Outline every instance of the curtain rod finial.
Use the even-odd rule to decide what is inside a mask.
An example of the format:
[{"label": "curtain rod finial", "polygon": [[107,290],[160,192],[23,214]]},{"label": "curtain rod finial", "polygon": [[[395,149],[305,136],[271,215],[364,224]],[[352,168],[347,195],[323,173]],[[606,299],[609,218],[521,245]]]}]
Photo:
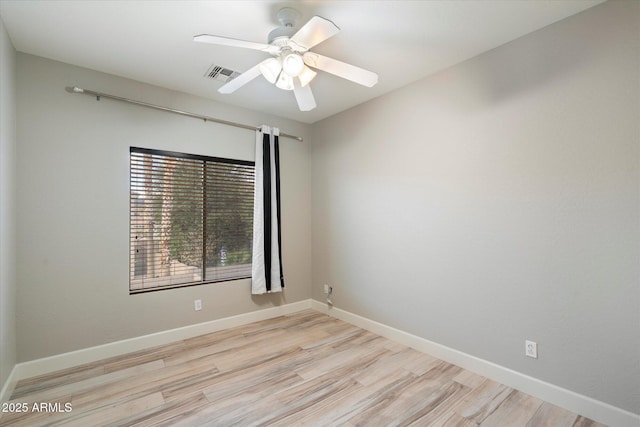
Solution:
[{"label": "curtain rod finial", "polygon": [[66,87],[65,90],[70,93],[84,93],[84,89],[80,88],[76,86],[72,87]]}]

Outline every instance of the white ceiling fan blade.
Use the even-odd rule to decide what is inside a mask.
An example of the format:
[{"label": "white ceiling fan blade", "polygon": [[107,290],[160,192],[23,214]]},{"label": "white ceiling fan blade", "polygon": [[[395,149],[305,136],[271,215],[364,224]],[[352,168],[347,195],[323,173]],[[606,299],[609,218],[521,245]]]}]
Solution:
[{"label": "white ceiling fan blade", "polygon": [[193,41],[198,42],[214,44],[233,47],[245,48],[263,51],[271,53],[272,51],[276,53],[279,49],[276,47],[266,44],[219,36],[204,34],[194,36]]},{"label": "white ceiling fan blade", "polygon": [[307,50],[320,43],[337,34],[340,30],[334,23],[324,18],[318,16],[314,16],[301,28],[291,37],[290,41],[304,49],[302,50]]},{"label": "white ceiling fan blade", "polygon": [[304,61],[307,65],[343,78],[368,87],[374,86],[378,81],[378,75],[372,72],[343,62],[311,52],[306,52],[303,56]]},{"label": "white ceiling fan blade", "polygon": [[260,75],[261,75],[261,71],[260,66],[266,61],[263,61],[238,76],[225,84],[218,89],[218,92],[225,94],[233,93],[235,91]]},{"label": "white ceiling fan blade", "polygon": [[294,86],[294,94],[300,110],[303,111],[308,111],[312,110],[316,107],[316,103],[312,92],[309,84],[302,87],[298,78],[293,78]]}]

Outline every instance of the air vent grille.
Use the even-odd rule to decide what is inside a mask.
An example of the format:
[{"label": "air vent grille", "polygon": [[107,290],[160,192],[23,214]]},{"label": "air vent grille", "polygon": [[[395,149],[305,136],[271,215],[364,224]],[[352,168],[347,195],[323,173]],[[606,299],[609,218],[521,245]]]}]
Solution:
[{"label": "air vent grille", "polygon": [[226,83],[232,80],[242,73],[213,64],[207,71],[204,76],[204,77],[212,79]]}]

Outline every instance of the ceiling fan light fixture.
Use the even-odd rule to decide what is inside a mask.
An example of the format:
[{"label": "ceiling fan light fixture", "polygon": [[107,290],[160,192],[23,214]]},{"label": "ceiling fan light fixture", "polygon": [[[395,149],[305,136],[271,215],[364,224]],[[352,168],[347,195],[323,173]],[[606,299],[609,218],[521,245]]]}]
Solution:
[{"label": "ceiling fan light fixture", "polygon": [[288,75],[292,77],[298,76],[303,70],[305,66],[302,56],[296,53],[291,53],[283,57],[282,63],[283,71]]},{"label": "ceiling fan light fixture", "polygon": [[294,89],[293,77],[290,76],[284,72],[280,73],[280,74],[276,83],[276,87],[277,87],[283,90],[288,90],[290,91]]},{"label": "ceiling fan light fixture", "polygon": [[304,66],[302,71],[299,75],[298,77],[300,80],[301,86],[304,87],[309,83],[316,77],[317,73],[310,68],[306,66]]},{"label": "ceiling fan light fixture", "polygon": [[271,58],[264,61],[260,64],[260,70],[262,74],[265,78],[268,81],[272,84],[276,83],[277,80],[282,70],[282,66],[279,60],[275,58]]}]

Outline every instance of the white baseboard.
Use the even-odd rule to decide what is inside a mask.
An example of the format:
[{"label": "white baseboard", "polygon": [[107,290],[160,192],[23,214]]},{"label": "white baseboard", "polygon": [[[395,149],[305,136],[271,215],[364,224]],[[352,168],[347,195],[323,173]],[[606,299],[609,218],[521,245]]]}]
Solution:
[{"label": "white baseboard", "polygon": [[225,329],[289,314],[311,308],[311,299],[298,302],[282,305],[224,318],[128,339],[88,348],[17,364],[13,371],[16,381],[22,379],[44,374],[99,360],[177,341]]},{"label": "white baseboard", "polygon": [[12,370],[9,376],[5,382],[0,392],[0,404],[4,403],[9,401],[14,389],[16,384],[18,380],[17,375],[17,364]]},{"label": "white baseboard", "polygon": [[640,427],[640,415],[625,410],[518,372],[445,346],[346,311],[312,299],[311,305],[313,309],[408,346],[493,380],[601,423],[614,427]]}]

